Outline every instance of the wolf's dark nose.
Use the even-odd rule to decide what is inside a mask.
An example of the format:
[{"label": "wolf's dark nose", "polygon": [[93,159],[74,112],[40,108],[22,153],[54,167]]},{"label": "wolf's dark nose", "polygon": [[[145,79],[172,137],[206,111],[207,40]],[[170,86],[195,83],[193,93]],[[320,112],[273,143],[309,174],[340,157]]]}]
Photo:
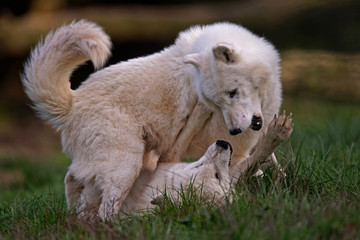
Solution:
[{"label": "wolf's dark nose", "polygon": [[262,118],[257,116],[253,116],[252,118],[251,125],[251,129],[255,130],[256,131],[260,130],[262,126]]},{"label": "wolf's dark nose", "polygon": [[231,153],[233,152],[231,144],[229,142],[222,140],[217,140],[216,143],[217,146],[221,147],[226,150],[228,149],[229,146],[230,148]]},{"label": "wolf's dark nose", "polygon": [[242,132],[240,128],[236,128],[231,130],[230,131],[231,136],[232,135],[236,135]]}]

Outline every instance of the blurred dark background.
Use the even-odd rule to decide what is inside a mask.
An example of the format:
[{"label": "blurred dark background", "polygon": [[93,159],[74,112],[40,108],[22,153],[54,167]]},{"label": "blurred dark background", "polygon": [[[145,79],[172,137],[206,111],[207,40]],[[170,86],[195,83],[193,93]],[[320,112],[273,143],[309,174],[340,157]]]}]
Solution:
[{"label": "blurred dark background", "polygon": [[[220,0],[204,1],[186,0],[150,1],[80,0],[17,0],[2,0],[0,8],[0,158],[23,155],[36,160],[61,149],[59,137],[49,126],[37,118],[31,109],[29,101],[23,92],[20,80],[23,65],[32,47],[51,30],[71,21],[85,18],[96,22],[104,28],[113,41],[113,55],[108,64],[152,53],[172,44],[178,33],[192,25],[212,23],[219,21],[229,21],[241,24],[255,33],[268,39],[279,49],[282,59],[284,98],[297,96],[299,98],[321,98],[330,101],[341,101],[359,105],[360,99],[360,0],[329,0],[325,1],[305,0],[251,0],[229,1]],[[76,71],[71,79],[72,88],[76,88],[93,70],[91,63],[87,63]]]}]

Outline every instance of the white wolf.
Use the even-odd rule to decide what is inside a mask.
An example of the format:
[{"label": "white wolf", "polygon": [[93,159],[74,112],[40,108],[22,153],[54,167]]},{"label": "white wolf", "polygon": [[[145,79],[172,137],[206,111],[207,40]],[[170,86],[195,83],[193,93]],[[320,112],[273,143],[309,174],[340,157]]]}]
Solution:
[{"label": "white wolf", "polygon": [[[260,144],[249,159],[244,163],[239,163],[232,168],[236,169],[234,176],[230,175],[229,168],[233,151],[231,146],[228,142],[220,140],[210,146],[205,153],[198,161],[191,163],[159,163],[155,169],[151,169],[143,168],[122,205],[120,211],[122,213],[141,213],[163,203],[164,192],[166,192],[167,196],[175,202],[181,202],[181,194],[189,189],[194,190],[198,193],[203,200],[220,205],[232,200],[232,187],[231,177],[238,177],[243,171],[254,164],[264,162],[280,143],[287,139],[290,135],[292,131],[293,125],[291,121],[291,117],[287,117],[283,114],[279,118],[275,117],[269,125],[268,133],[261,139]],[[70,169],[65,178],[67,200],[70,208],[76,209],[79,217],[86,219],[93,220],[98,217],[98,210],[101,203],[102,190],[95,184],[94,180],[85,183],[76,180]]]},{"label": "white wolf", "polygon": [[187,155],[198,159],[216,139],[223,139],[231,143],[234,149],[231,172],[246,169],[233,166],[244,162],[249,156],[253,148],[266,132],[270,121],[279,110],[281,103],[281,91],[279,57],[277,52],[271,44],[240,26],[229,23],[220,23],[204,26],[197,26],[179,34],[175,44],[158,53],[116,64],[95,72],[75,91],[70,89],[69,79],[74,69],[89,58],[97,69],[101,67],[109,56],[111,43],[108,36],[95,24],[82,20],[60,28],[47,36],[45,40],[34,49],[26,65],[22,81],[26,92],[43,118],[48,120],[61,131],[63,150],[73,160],[69,170],[79,182],[86,183],[93,181],[95,186],[101,190],[103,195],[98,214],[103,218],[110,218],[119,212],[125,199],[143,167],[153,161],[179,161]]},{"label": "white wolf", "polygon": [[[213,202],[221,205],[225,203],[227,199],[231,200],[229,167],[231,159],[232,149],[231,145],[227,141],[218,140],[208,148],[206,152],[198,161],[191,163],[160,163],[154,171],[146,169],[142,169],[140,174],[123,203],[120,211],[124,213],[133,213],[138,212],[142,213],[145,210],[150,209],[163,202],[164,191],[169,198],[176,202],[181,201],[181,191],[186,192],[189,188],[201,194],[204,200]],[[69,171],[66,176],[65,180],[71,188],[67,188],[67,196],[69,196],[70,207],[76,209],[80,217],[89,218],[97,215],[101,200],[101,191],[94,183],[94,181],[84,184],[76,181],[74,175]]]}]

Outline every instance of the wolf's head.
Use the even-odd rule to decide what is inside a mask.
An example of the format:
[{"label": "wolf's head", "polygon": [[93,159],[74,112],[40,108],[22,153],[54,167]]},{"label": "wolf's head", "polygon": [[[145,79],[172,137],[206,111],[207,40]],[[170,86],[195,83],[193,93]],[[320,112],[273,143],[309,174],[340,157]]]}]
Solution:
[{"label": "wolf's head", "polygon": [[[223,115],[230,134],[235,135],[240,133],[251,127],[254,130],[260,130],[264,119],[262,111],[263,105],[267,104],[265,95],[271,91],[269,82],[273,75],[278,75],[278,57],[277,53],[269,43],[246,30],[236,25],[222,23],[204,29],[204,34],[195,42],[194,53],[189,54],[184,57],[184,62],[195,66],[196,72],[194,70],[196,91],[200,99],[210,108],[214,110],[220,110]],[[269,93],[271,94],[280,95],[277,93]],[[223,42],[221,39],[228,40]]]},{"label": "wolf's head", "polygon": [[188,174],[194,176],[194,185],[196,186],[200,185],[204,183],[204,187],[209,189],[210,191],[219,192],[227,191],[229,188],[230,180],[229,169],[232,153],[232,149],[231,144],[227,142],[222,140],[218,140],[209,147],[204,155],[197,161],[189,164],[184,170]]}]

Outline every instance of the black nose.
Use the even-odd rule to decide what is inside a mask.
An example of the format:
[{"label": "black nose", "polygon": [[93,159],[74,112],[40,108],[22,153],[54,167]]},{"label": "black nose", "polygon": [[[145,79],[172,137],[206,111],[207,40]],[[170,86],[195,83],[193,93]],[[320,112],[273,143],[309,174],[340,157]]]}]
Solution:
[{"label": "black nose", "polygon": [[229,142],[222,140],[217,140],[216,143],[217,146],[221,147],[226,150],[229,148],[227,147],[230,147],[230,151],[232,154],[233,150],[231,144]]},{"label": "black nose", "polygon": [[236,128],[231,130],[230,131],[231,136],[232,135],[236,135],[242,132],[240,128]]},{"label": "black nose", "polygon": [[252,118],[251,125],[251,129],[255,130],[256,131],[260,130],[262,126],[262,118],[257,116],[253,116]]}]

